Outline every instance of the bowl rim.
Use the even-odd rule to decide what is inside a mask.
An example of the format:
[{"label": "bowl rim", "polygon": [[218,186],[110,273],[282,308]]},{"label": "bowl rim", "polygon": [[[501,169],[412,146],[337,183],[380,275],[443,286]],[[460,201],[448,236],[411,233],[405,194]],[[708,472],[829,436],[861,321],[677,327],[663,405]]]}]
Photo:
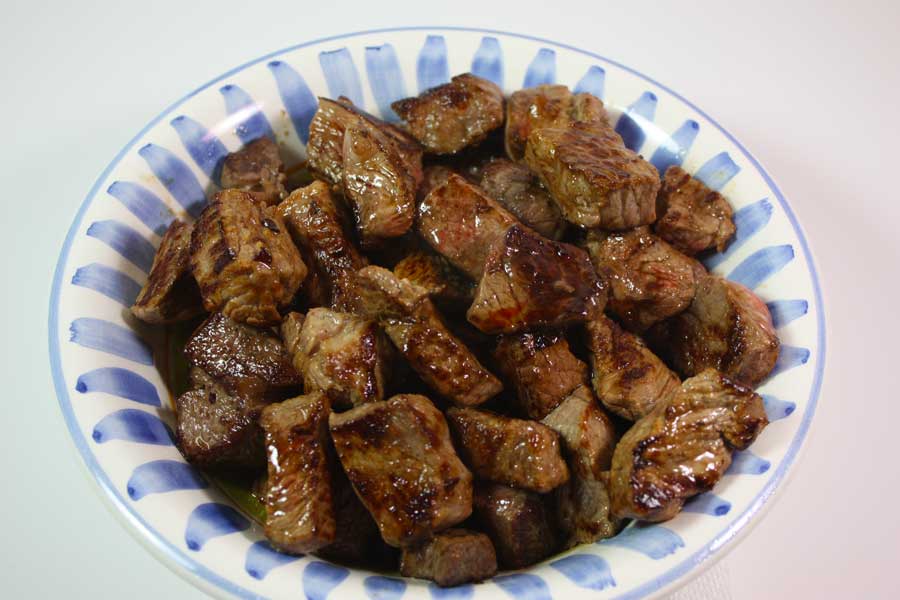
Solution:
[{"label": "bowl rim", "polygon": [[679,581],[686,582],[684,575],[704,563],[697,574],[714,562],[706,560],[715,555],[721,558],[723,548],[731,549],[739,533],[747,533],[761,511],[783,482],[805,441],[817,407],[824,373],[826,350],[826,331],[822,289],[814,257],[802,226],[776,183],[759,161],[746,147],[707,113],[668,86],[626,65],[596,53],[546,38],[494,29],[472,27],[415,25],[369,29],[318,38],[282,48],[245,62],[213,78],[168,105],[135,134],[101,172],[78,209],[66,235],[55,267],[49,301],[48,334],[49,360],[55,391],[68,431],[84,462],[85,467],[107,502],[127,528],[154,556],[188,581],[211,593],[225,592],[240,597],[254,598],[258,595],[204,566],[165,539],[127,503],[96,459],[78,425],[62,370],[59,337],[59,302],[63,276],[75,234],[79,231],[85,213],[110,173],[145,134],[188,99],[231,76],[265,60],[299,49],[328,42],[374,34],[416,31],[448,31],[499,35],[552,45],[582,54],[615,66],[669,93],[699,114],[735,145],[759,173],[772,191],[794,230],[807,263],[813,286],[817,321],[816,367],[807,404],[793,439],[773,475],[743,513],[710,541],[664,573],[615,598],[622,599],[643,598]]}]

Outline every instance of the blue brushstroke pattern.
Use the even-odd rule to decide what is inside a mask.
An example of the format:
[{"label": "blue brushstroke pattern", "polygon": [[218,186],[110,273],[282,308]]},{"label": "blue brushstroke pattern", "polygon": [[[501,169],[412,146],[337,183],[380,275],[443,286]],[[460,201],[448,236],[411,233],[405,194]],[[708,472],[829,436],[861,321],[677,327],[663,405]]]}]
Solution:
[{"label": "blue brushstroke pattern", "polygon": [[470,70],[474,75],[491,81],[502,88],[504,80],[504,65],[502,51],[499,41],[496,37],[484,36],[480,44],[473,57]]},{"label": "blue brushstroke pattern", "polygon": [[493,581],[511,597],[515,600],[551,600],[552,598],[549,587],[542,577],[532,574],[520,573],[494,577]]},{"label": "blue brushstroke pattern", "polygon": [[450,80],[446,42],[444,37],[439,35],[428,35],[418,55],[416,67],[417,81],[419,92],[438,86]]},{"label": "blue brushstroke pattern", "polygon": [[256,103],[248,93],[241,88],[233,84],[227,84],[219,89],[225,101],[226,112],[230,115],[240,115],[241,121],[235,126],[235,132],[244,145],[262,137],[268,137],[275,140],[273,131],[266,117],[262,111],[262,106]]},{"label": "blue brushstroke pattern", "polygon": [[598,556],[590,554],[574,554],[550,563],[550,566],[559,571],[567,578],[580,587],[596,590],[602,590],[616,584],[607,561]]},{"label": "blue brushstroke pattern", "polygon": [[767,416],[770,422],[782,419],[791,415],[796,410],[796,403],[782,400],[772,395],[763,394],[762,396]]},{"label": "blue brushstroke pattern", "polygon": [[245,561],[245,571],[252,577],[258,580],[263,580],[270,571],[280,566],[294,562],[300,559],[302,555],[299,556],[286,554],[276,550],[265,540],[261,540],[256,542],[249,547]]},{"label": "blue brushstroke pattern", "polygon": [[103,242],[118,253],[144,271],[149,273],[157,249],[138,232],[129,226],[114,220],[105,220],[92,223],[87,230],[87,235]]},{"label": "blue brushstroke pattern", "polygon": [[113,268],[97,263],[93,263],[82,267],[78,268],[71,281],[73,285],[92,289],[118,302],[126,307],[132,306],[141,289],[141,285],[129,276]]},{"label": "blue brushstroke pattern", "polygon": [[432,583],[428,585],[431,597],[435,600],[467,600],[474,595],[474,587],[471,583],[448,588],[444,588]]},{"label": "blue brushstroke pattern", "polygon": [[107,415],[95,425],[91,436],[96,443],[101,444],[114,440],[119,440],[152,445],[173,445],[174,436],[170,429],[155,415],[136,409],[123,409]]},{"label": "blue brushstroke pattern", "polygon": [[226,535],[246,530],[251,526],[250,521],[229,505],[218,503],[205,503],[196,507],[189,516],[185,531],[185,542],[188,548],[193,551],[199,551],[209,540]]},{"label": "blue brushstroke pattern", "polygon": [[145,405],[161,407],[161,401],[156,387],[144,377],[127,369],[116,367],[101,367],[85,373],[79,376],[74,389],[83,394],[99,392],[113,395]]},{"label": "blue brushstroke pattern", "polygon": [[76,318],[70,325],[70,341],[85,347],[118,356],[125,359],[147,365],[153,365],[152,351],[140,338],[129,329],[110,322],[94,318]]},{"label": "blue brushstroke pattern", "polygon": [[731,158],[726,151],[721,153],[708,160],[695,174],[694,177],[702,182],[712,190],[719,191],[732,179],[739,173],[740,168]]},{"label": "blue brushstroke pattern", "polygon": [[297,135],[304,144],[308,143],[309,133],[309,126],[318,106],[318,101],[301,75],[286,63],[276,60],[267,64],[275,80],[283,103],[290,117]]},{"label": "blue brushstroke pattern", "polygon": [[598,98],[603,99],[605,92],[605,70],[597,65],[591,65],[588,69],[585,74],[574,87],[574,93],[588,93],[592,94]]},{"label": "blue brushstroke pattern", "polygon": [[643,123],[654,121],[658,98],[653,92],[646,91],[634,102],[628,108],[620,117],[615,128],[616,132],[621,136],[625,146],[636,152],[643,146],[646,139],[646,135],[643,128]]},{"label": "blue brushstroke pattern", "polygon": [[366,47],[365,52],[366,69],[373,96],[383,119],[390,121],[400,120],[391,108],[391,103],[406,96],[404,81],[395,49],[390,43],[373,47]]},{"label": "blue brushstroke pattern", "polygon": [[810,356],[810,349],[787,345],[781,345],[778,358],[772,371],[768,378],[772,378],[783,372],[807,363]]},{"label": "blue brushstroke pattern", "polygon": [[407,586],[406,582],[400,579],[396,578],[380,576],[369,576],[364,580],[363,585],[367,595],[372,600],[399,600],[403,595]]},{"label": "blue brushstroke pattern", "polygon": [[206,202],[205,191],[188,165],[168,150],[154,144],[147,144],[137,152],[145,160],[156,177],[175,199],[192,217],[197,218],[202,211]]},{"label": "blue brushstroke pattern", "polygon": [[752,290],[756,288],[773,275],[777,273],[794,259],[794,251],[792,246],[788,244],[763,248],[750,255],[729,273],[727,279],[741,284]]},{"label": "blue brushstroke pattern", "polygon": [[319,53],[319,62],[328,85],[330,97],[336,99],[341,96],[348,97],[357,107],[363,107],[363,94],[358,72],[348,49],[342,48],[338,50]]},{"label": "blue brushstroke pattern", "polygon": [[224,144],[215,136],[199,123],[187,116],[181,115],[173,119],[170,123],[180,138],[186,150],[198,166],[211,179],[218,184],[222,162],[229,152]]},{"label": "blue brushstroke pattern", "polygon": [[661,175],[671,166],[675,165],[680,166],[689,151],[699,132],[699,124],[693,120],[686,120],[665,142],[658,147],[651,157],[650,161],[656,168]]},{"label": "blue brushstroke pattern", "polygon": [[333,589],[337,587],[340,583],[348,577],[350,573],[349,569],[342,567],[319,561],[311,561],[304,569],[302,577],[303,590],[308,600],[325,600]]},{"label": "blue brushstroke pattern", "polygon": [[597,543],[630,549],[643,554],[654,560],[659,560],[676,552],[679,548],[683,548],[685,544],[681,537],[670,529],[657,525],[633,525],[625,529],[615,537],[603,540]]},{"label": "blue brushstroke pattern", "polygon": [[734,475],[734,474],[757,475],[765,473],[770,469],[771,465],[770,461],[757,456],[748,451],[735,451],[732,455],[732,462],[726,473]]},{"label": "blue brushstroke pattern", "polygon": [[807,300],[799,299],[794,299],[792,300],[778,300],[767,303],[767,307],[771,315],[775,327],[779,328],[807,314],[809,305]]},{"label": "blue brushstroke pattern", "polygon": [[195,489],[204,489],[208,487],[208,482],[202,478],[197,470],[185,462],[170,460],[157,460],[140,465],[135,468],[127,483],[127,493],[132,500],[137,501],[150,494],[165,493],[173,491]]},{"label": "blue brushstroke pattern", "polygon": [[709,492],[705,492],[687,501],[683,508],[684,512],[696,513],[719,517],[726,515],[731,510],[731,503]]},{"label": "blue brushstroke pattern", "polygon": [[552,84],[556,82],[556,56],[555,51],[547,48],[541,48],[536,55],[528,67],[526,73],[522,87],[528,88],[546,84]]},{"label": "blue brushstroke pattern", "polygon": [[116,181],[111,184],[107,192],[118,200],[143,223],[157,235],[162,236],[175,218],[171,211],[159,197],[144,187],[135,183],[123,181]]},{"label": "blue brushstroke pattern", "polygon": [[773,205],[765,198],[752,204],[743,207],[734,213],[733,220],[736,231],[725,252],[712,255],[704,261],[708,269],[712,269],[726,260],[730,257],[751,238],[765,227],[771,219],[773,211]]}]

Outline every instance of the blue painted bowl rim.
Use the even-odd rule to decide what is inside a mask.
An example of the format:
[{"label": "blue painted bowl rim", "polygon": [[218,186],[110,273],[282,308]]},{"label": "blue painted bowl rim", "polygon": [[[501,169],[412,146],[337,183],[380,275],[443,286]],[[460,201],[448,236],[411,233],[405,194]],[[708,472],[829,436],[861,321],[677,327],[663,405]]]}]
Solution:
[{"label": "blue painted bowl rim", "polygon": [[172,103],[146,125],[121,149],[96,180],[78,210],[65,239],[55,269],[50,296],[48,327],[50,368],[58,400],[71,436],[90,472],[112,503],[141,536],[142,541],[150,541],[162,557],[170,559],[185,572],[180,575],[190,575],[240,597],[254,598],[258,595],[233,583],[194,560],[181,549],[168,542],[135,511],[119,492],[97,461],[77,423],[61,367],[58,321],[59,299],[63,273],[75,235],[92,200],[111,171],[145,134],[181,104],[198,93],[251,66],[276,56],[302,48],[327,42],[373,34],[409,31],[453,31],[500,35],[553,45],[583,54],[616,66],[670,93],[713,125],[741,151],[762,176],[777,198],[801,244],[813,282],[817,319],[817,343],[816,368],[808,402],[799,427],[783,459],[769,481],[744,513],[699,550],[666,572],[617,598],[639,598],[652,593],[675,581],[730,543],[772,496],[793,463],[805,439],[817,406],[824,372],[826,341],[825,322],[822,292],[814,259],[802,227],[777,185],[760,163],[740,142],[704,111],[667,86],[623,64],[592,52],[544,38],[492,29],[444,26],[407,26],[403,27],[371,29],[321,38],[280,49],[247,62],[216,77]]}]

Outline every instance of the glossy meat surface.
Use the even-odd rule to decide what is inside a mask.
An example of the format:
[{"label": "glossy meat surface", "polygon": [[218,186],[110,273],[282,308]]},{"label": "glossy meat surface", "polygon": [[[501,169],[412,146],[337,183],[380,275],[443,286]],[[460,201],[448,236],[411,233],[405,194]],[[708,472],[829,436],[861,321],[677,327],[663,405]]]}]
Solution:
[{"label": "glossy meat surface", "polygon": [[657,200],[657,213],[658,219],[654,226],[655,233],[685,254],[692,255],[713,248],[722,253],[735,232],[732,209],[727,200],[720,194],[710,189],[678,166],[673,165],[667,169],[663,181]]},{"label": "glossy meat surface", "polygon": [[433,300],[443,306],[455,307],[457,311],[461,305],[468,306],[471,302],[474,295],[475,286],[473,282],[451,265],[447,259],[442,256],[426,250],[417,250],[409,254],[394,265],[393,272],[397,277],[407,280],[425,289]]},{"label": "glossy meat surface", "polygon": [[496,554],[490,539],[483,533],[461,529],[450,529],[438,534],[432,539],[417,547],[404,549],[401,556],[400,574],[406,577],[414,577],[430,579],[442,587],[456,586],[464,583],[481,581],[495,575],[497,568]]},{"label": "glossy meat surface", "polygon": [[609,469],[617,439],[614,427],[608,416],[598,404],[590,388],[585,385],[581,385],[565,398],[555,409],[542,419],[541,423],[558,432],[572,475],[584,478],[597,477],[604,471]]},{"label": "glossy meat surface", "polygon": [[220,181],[222,189],[233,188],[249,192],[259,201],[267,205],[277,204],[286,196],[284,167],[276,143],[267,137],[262,137],[251,142],[238,151],[227,155],[222,164]]},{"label": "glossy meat surface", "polygon": [[493,483],[479,482],[475,489],[474,510],[477,522],[489,537],[493,543],[500,566],[509,569],[523,568],[540,561],[556,551],[556,537],[550,513],[545,504],[544,496],[524,490]]},{"label": "glossy meat surface", "polygon": [[537,177],[524,165],[500,157],[491,161],[480,169],[480,187],[526,226],[530,227],[543,236],[556,240],[560,239],[565,231],[566,224],[556,203],[541,185]]}]

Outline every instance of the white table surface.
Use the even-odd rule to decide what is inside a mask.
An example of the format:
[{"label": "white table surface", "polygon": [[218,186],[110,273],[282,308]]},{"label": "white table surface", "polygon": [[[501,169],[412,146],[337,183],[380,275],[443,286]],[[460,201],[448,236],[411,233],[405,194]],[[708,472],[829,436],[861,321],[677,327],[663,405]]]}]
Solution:
[{"label": "white table surface", "polygon": [[191,1],[46,3],[0,0],[0,169],[4,235],[2,311],[5,337],[0,364],[6,389],[0,450],[5,474],[0,510],[5,525],[0,544],[0,597],[189,598],[202,596],[146,552],[104,508],[63,426],[48,370],[46,320],[51,274],[68,225],[95,178],[132,135],[174,99],[229,68],[267,52],[305,40],[355,30],[403,25],[467,25],[521,32],[558,40],[617,59],[675,88],[710,113],[758,156],[780,185],[806,228],[823,277],[829,335],[824,390],[808,443],[790,481],[757,528],[722,560],[713,577],[694,585],[693,597],[768,598],[899,598],[900,482],[896,449],[900,439],[900,398],[897,393],[900,272],[900,202],[896,182],[900,136],[900,2],[812,3],[785,7],[783,2],[702,3],[572,2],[499,4],[480,2],[235,2]]}]

